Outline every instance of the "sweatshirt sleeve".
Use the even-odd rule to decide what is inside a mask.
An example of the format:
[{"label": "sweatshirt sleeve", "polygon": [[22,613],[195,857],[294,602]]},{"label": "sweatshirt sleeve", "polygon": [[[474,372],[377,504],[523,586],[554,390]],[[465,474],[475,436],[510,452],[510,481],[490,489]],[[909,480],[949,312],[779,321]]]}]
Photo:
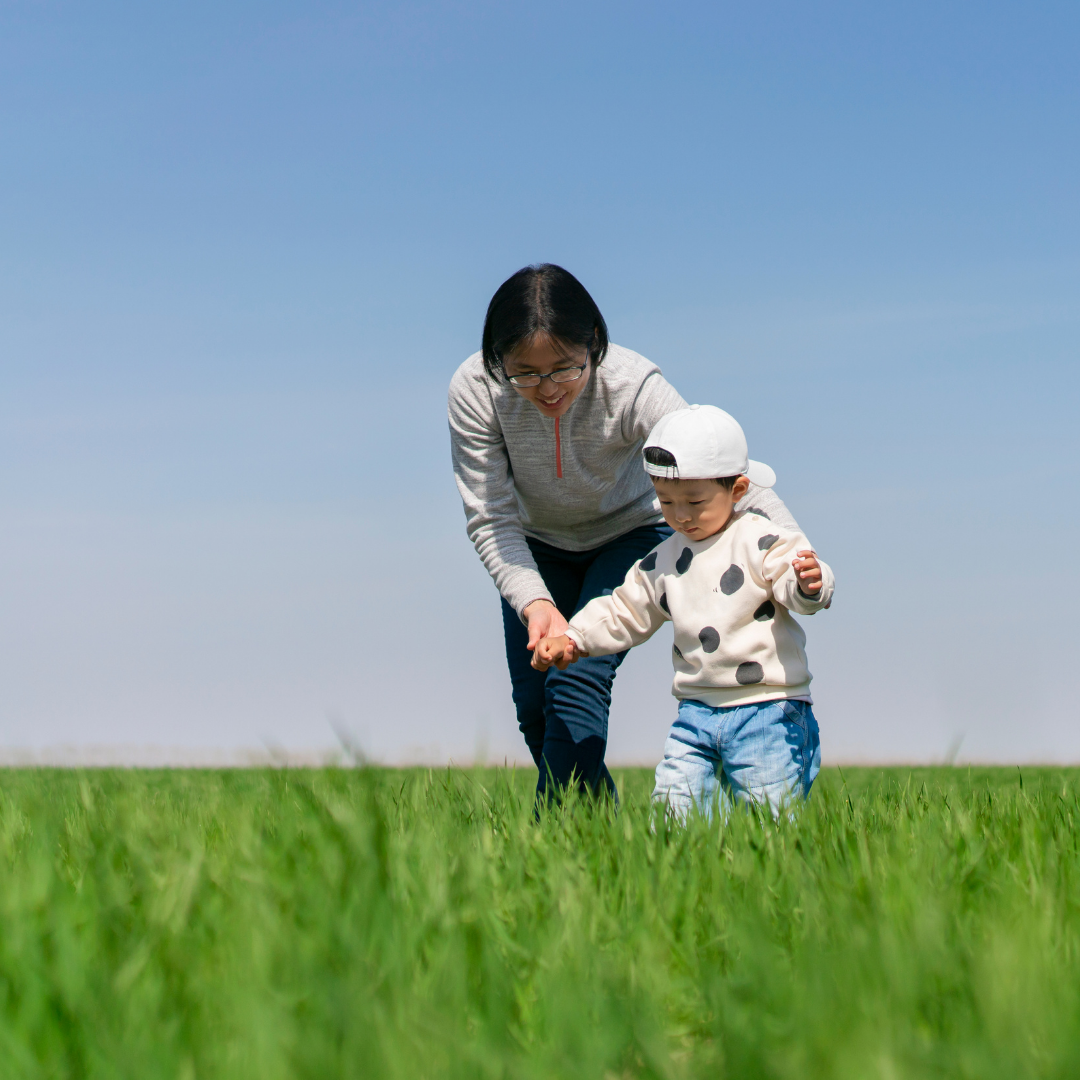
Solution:
[{"label": "sweatshirt sleeve", "polygon": [[[774,599],[789,610],[804,615],[812,615],[831,604],[835,583],[833,573],[830,567],[819,559],[822,572],[822,589],[812,597],[801,592],[792,562],[796,557],[798,551],[813,548],[806,537],[798,532],[789,532],[785,530],[784,534],[772,537],[774,543],[765,551],[762,563],[762,576],[771,583]],[[762,537],[763,542],[771,537]]]},{"label": "sweatshirt sleeve", "polygon": [[652,581],[647,573],[641,570],[640,561],[630,568],[622,584],[609,595],[596,597],[588,603],[570,620],[568,633],[580,650],[591,655],[606,655],[616,653],[645,642],[670,617],[657,604]]},{"label": "sweatshirt sleeve", "polygon": [[468,375],[459,370],[451,382],[448,407],[452,458],[456,481],[465,509],[467,534],[501,594],[521,617],[523,609],[536,599],[553,601],[528,547],[520,521],[516,495],[503,435],[492,410],[490,416]]}]

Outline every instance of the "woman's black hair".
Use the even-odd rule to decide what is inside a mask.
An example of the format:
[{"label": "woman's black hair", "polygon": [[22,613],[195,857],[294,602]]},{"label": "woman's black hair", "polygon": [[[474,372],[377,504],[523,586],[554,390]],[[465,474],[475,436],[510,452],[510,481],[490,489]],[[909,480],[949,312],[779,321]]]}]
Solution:
[{"label": "woman's black hair", "polygon": [[521,346],[540,336],[546,336],[556,343],[587,348],[593,364],[598,365],[603,360],[609,345],[606,323],[595,302],[581,283],[571,273],[556,265],[546,263],[521,269],[502,284],[490,301],[483,329],[482,353],[485,370],[496,379],[502,370],[504,359]]}]

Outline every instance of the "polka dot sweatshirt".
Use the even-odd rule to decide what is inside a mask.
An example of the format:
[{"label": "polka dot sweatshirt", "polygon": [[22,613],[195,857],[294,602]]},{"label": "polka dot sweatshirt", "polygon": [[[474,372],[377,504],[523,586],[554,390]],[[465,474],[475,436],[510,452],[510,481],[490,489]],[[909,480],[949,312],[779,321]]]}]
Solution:
[{"label": "polka dot sweatshirt", "polygon": [[812,547],[802,533],[781,527],[755,512],[737,513],[722,531],[698,542],[675,533],[630,569],[623,583],[610,595],[594,598],[571,619],[569,635],[582,650],[593,655],[613,654],[646,641],[669,619],[674,623],[674,697],[696,699],[716,708],[786,698],[810,701],[810,675],[804,650],[805,634],[790,612],[811,615],[830,603],[835,583],[831,569],[822,563],[823,588],[813,599],[800,591],[792,563],[798,551]]}]

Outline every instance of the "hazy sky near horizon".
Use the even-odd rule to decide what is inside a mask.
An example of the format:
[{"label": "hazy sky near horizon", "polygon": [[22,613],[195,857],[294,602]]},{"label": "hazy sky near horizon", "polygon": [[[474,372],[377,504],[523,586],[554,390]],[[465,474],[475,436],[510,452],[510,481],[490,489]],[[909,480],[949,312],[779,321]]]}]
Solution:
[{"label": "hazy sky near horizon", "polygon": [[[334,746],[336,725],[380,761],[526,758],[508,697],[497,596],[467,541],[449,463],[444,391],[454,368],[477,347],[487,299],[505,277],[528,262],[558,261],[579,276],[602,306],[614,341],[648,355],[688,399],[722,405],[744,424],[753,455],[776,468],[779,492],[838,575],[834,608],[806,622],[826,760],[1080,760],[1076,631],[1080,354],[1080,8],[1070,3],[492,3],[197,2],[180,5],[0,0],[0,748],[70,745],[304,749]],[[609,759],[655,761],[673,714],[666,636],[628,659],[615,688]]]}]

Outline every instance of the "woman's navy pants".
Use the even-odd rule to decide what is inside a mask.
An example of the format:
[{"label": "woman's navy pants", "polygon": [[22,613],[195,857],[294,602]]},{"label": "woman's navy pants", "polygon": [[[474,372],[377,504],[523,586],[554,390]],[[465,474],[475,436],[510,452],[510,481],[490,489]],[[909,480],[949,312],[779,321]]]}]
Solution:
[{"label": "woman's navy pants", "polygon": [[[539,771],[537,798],[545,799],[552,784],[558,790],[573,785],[580,791],[596,794],[605,789],[617,799],[616,787],[604,763],[612,683],[617,669],[627,653],[581,659],[563,671],[538,672],[531,667],[532,654],[527,650],[528,630],[505,599],[502,603],[507,659],[519,726]],[[541,574],[560,612],[568,619],[595,596],[610,594],[623,580],[630,567],[672,533],[666,525],[646,525],[630,531],[597,548],[581,552],[566,551],[528,537],[528,543]]]}]

